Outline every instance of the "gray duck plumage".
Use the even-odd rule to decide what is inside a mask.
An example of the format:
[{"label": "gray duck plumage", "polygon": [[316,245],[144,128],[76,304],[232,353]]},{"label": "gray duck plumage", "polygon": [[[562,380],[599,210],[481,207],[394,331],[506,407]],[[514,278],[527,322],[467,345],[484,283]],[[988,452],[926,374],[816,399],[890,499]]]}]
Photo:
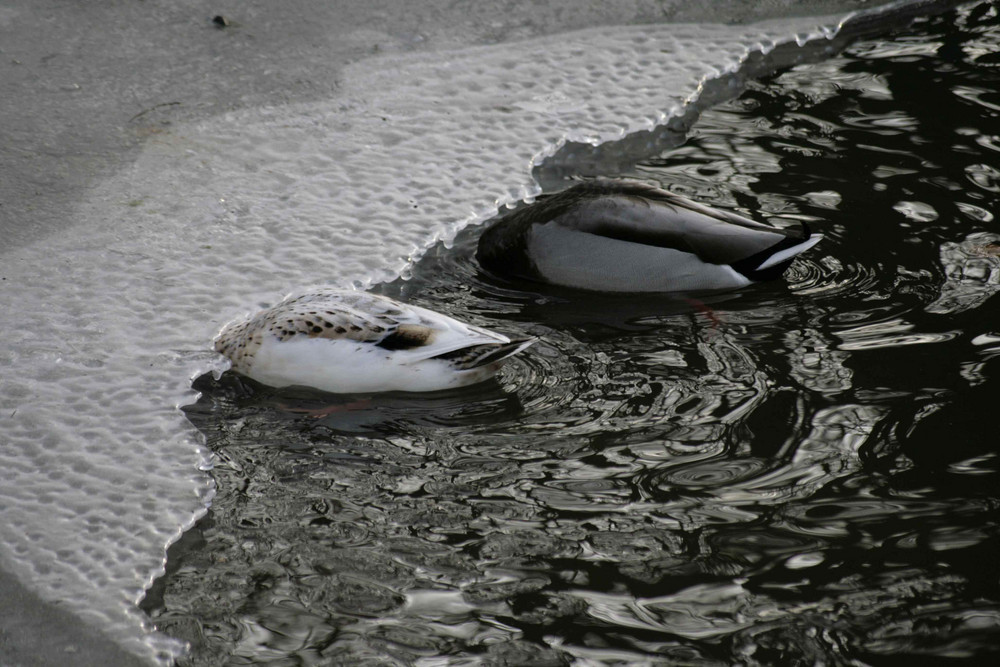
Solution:
[{"label": "gray duck plumage", "polygon": [[729,212],[714,209],[653,186],[633,182],[597,181],[582,183],[506,215],[482,234],[476,255],[482,267],[496,274],[580,289],[615,292],[661,292],[730,289],[780,277],[797,255],[816,244],[823,237],[811,233],[805,225],[792,229],[779,229]]}]

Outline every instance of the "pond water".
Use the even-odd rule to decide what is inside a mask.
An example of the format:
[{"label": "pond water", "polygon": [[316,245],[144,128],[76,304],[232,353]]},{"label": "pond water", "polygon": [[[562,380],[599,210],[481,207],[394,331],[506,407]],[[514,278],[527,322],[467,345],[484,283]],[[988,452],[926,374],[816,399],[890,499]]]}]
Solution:
[{"label": "pond water", "polygon": [[1000,14],[986,3],[921,22],[891,39],[858,43],[841,56],[753,83],[741,97],[703,113],[684,144],[616,176],[641,179],[708,203],[762,218],[805,220],[826,239],[795,262],[783,281],[727,294],[654,296],[597,295],[502,281],[481,272],[473,259],[479,227],[428,253],[404,279],[375,290],[509,333],[537,335],[541,341],[507,365],[497,380],[466,390],[425,395],[334,396],[303,390],[277,392],[230,374],[196,380],[202,398],[184,409],[215,454],[218,490],[210,513],[171,549],[167,572],[142,603],[159,629],[192,644],[183,664],[327,665],[872,664],[990,663],[1000,651],[998,440],[991,419],[1000,382],[1000,231],[994,217],[1000,195]]}]

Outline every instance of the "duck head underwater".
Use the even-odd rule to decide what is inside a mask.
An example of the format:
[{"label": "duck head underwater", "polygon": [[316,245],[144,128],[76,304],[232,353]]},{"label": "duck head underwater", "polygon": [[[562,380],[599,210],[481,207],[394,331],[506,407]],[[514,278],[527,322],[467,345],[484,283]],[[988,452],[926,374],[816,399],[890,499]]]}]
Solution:
[{"label": "duck head underwater", "polygon": [[780,277],[795,257],[822,240],[805,226],[782,230],[729,212],[714,209],[656,187],[633,182],[597,181],[582,183],[506,215],[491,226],[480,237],[477,254],[480,265],[494,274],[573,288],[610,292],[664,292],[732,289]]}]

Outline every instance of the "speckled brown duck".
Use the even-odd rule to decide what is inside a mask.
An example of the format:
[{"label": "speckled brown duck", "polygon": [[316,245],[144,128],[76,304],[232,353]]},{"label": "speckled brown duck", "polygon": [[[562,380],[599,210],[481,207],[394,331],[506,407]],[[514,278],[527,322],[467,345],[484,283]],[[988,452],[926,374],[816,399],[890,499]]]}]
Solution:
[{"label": "speckled brown duck", "polygon": [[288,298],[272,308],[259,312],[250,319],[225,326],[215,341],[215,349],[231,361],[233,370],[272,387],[299,385],[336,393],[364,393],[390,391],[418,392],[440,390],[477,383],[492,377],[507,359],[535,342],[533,338],[514,339],[420,307],[405,304],[383,296],[356,291],[321,288]]}]

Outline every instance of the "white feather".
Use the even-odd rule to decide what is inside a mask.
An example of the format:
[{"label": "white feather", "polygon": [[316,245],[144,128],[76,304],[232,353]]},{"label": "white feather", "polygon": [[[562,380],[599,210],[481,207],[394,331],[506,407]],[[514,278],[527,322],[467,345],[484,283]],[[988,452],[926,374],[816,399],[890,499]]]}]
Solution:
[{"label": "white feather", "polygon": [[807,250],[817,244],[824,237],[820,234],[812,234],[809,238],[798,244],[774,253],[756,268],[759,270],[764,270],[789,259]]}]

